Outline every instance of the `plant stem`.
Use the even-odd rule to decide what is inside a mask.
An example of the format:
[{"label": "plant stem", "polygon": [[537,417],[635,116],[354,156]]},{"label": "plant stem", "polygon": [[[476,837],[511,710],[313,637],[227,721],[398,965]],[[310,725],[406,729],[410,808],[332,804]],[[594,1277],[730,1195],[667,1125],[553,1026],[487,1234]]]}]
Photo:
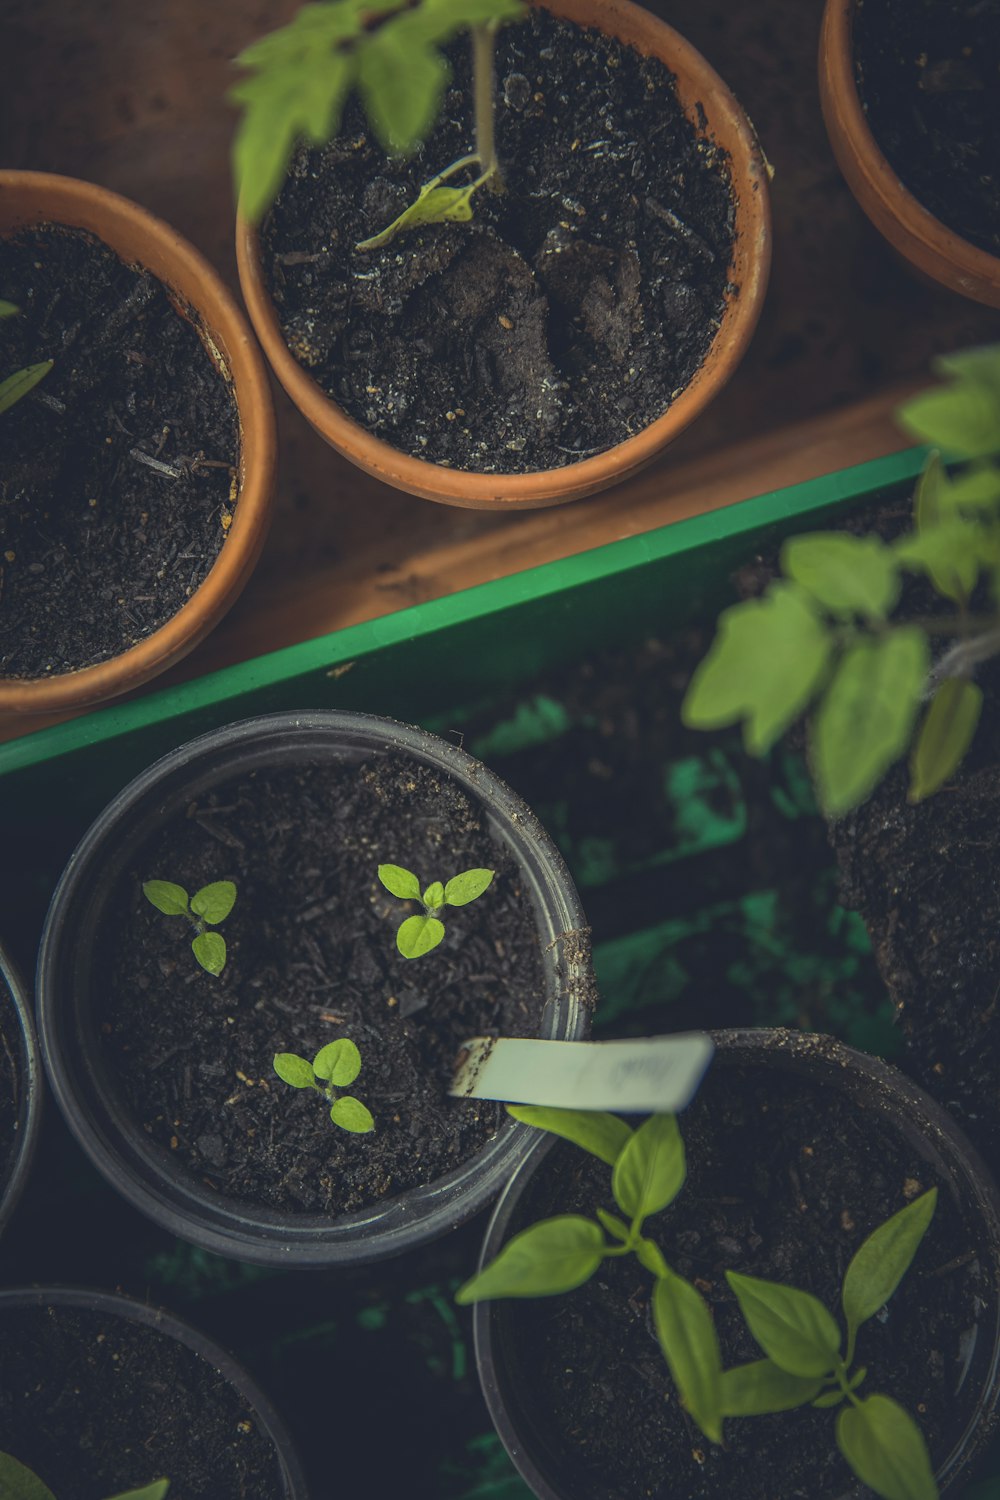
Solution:
[{"label": "plant stem", "polygon": [[504,188],[496,155],[494,98],[495,88],[494,65],[494,46],[497,27],[493,22],[472,27],[473,81],[476,153],[483,178],[493,192],[502,192]]},{"label": "plant stem", "polygon": [[1000,625],[994,625],[993,629],[980,635],[969,637],[958,642],[945,652],[933,668],[929,676],[928,687],[933,690],[939,683],[950,677],[969,677],[973,666],[990,659],[1000,653]]}]

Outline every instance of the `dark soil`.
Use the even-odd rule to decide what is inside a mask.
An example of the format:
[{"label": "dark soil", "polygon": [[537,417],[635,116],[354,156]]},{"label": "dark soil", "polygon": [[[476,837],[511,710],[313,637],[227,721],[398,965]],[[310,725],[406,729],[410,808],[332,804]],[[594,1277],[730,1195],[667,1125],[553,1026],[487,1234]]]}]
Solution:
[{"label": "dark soil", "polygon": [[[672,1267],[697,1285],[712,1308],[726,1366],[761,1357],[723,1277],[727,1269],[808,1289],[837,1314],[842,1276],[853,1253],[875,1227],[936,1180],[928,1166],[874,1111],[788,1074],[752,1070],[717,1059],[682,1123],[690,1175],[676,1203],[646,1223]],[[566,1296],[502,1305],[502,1342],[517,1352],[512,1377],[521,1406],[542,1431],[550,1424],[554,1449],[571,1455],[564,1491],[578,1500],[835,1500],[852,1488],[852,1476],[834,1447],[834,1413],[806,1407],[789,1414],[725,1421],[725,1447],[712,1446],[681,1410],[652,1329],[649,1310],[650,1277],[630,1257],[605,1263],[587,1285]],[[994,1309],[996,1294],[976,1257],[978,1228],[965,1224],[946,1191],[913,1266],[887,1308],[860,1330],[857,1359],[871,1370],[862,1393],[886,1392],[917,1416],[935,1463],[942,1461],[963,1429],[982,1376],[981,1369],[961,1395],[955,1393],[969,1360],[970,1334],[985,1306]],[[550,1214],[614,1209],[608,1168],[569,1145],[558,1144],[530,1186],[511,1232]]]},{"label": "dark soil", "polygon": [[18,1016],[10,999],[5,983],[0,977],[0,1199],[2,1199],[19,1145],[19,1135],[24,1083],[24,1062],[23,1039]]},{"label": "dark soil", "polygon": [[1000,0],[858,0],[854,28],[855,62],[860,95],[876,141],[895,171],[924,207],[965,240],[994,255],[1000,255]]},{"label": "dark soil", "polygon": [[0,295],[21,310],[0,323],[3,374],[51,358],[55,365],[38,387],[0,417],[0,674],[29,679],[83,668],[115,656],[152,634],[176,613],[205,578],[222,546],[233,515],[239,454],[238,420],[232,391],[204,347],[189,312],[175,307],[163,286],[147,271],[126,265],[104,245],[83,232],[44,225],[0,242]]},{"label": "dark soil", "polygon": [[497,138],[507,193],[478,192],[472,225],[430,226],[366,253],[354,245],[386,228],[437,170],[471,150],[472,132],[467,46],[453,46],[454,80],[439,125],[411,161],[388,160],[373,141],[357,104],[348,107],[340,137],[324,151],[300,153],[264,232],[265,264],[286,340],[299,363],[365,428],[414,456],[469,470],[510,473],[555,468],[614,446],[658,418],[693,376],[711,344],[722,314],[732,247],[734,214],[727,157],[706,138],[697,136],[676,101],[672,76],[662,65],[599,35],[534,11],[526,23],[505,28],[498,40]]},{"label": "dark soil", "polygon": [[[364,764],[312,765],[254,774],[209,793],[158,834],[123,878],[109,910],[119,916],[102,936],[95,993],[107,995],[104,1024],[109,1059],[131,1110],[155,1140],[175,1153],[179,1165],[232,1198],[295,1212],[346,1212],[437,1179],[475,1153],[498,1129],[502,1110],[489,1102],[448,1100],[446,1090],[461,1042],[480,1034],[538,1035],[545,995],[533,906],[512,857],[492,839],[482,812],[458,789],[409,759],[384,758]],[[395,931],[414,906],[391,897],[376,880],[381,862],[402,864],[428,883],[476,866],[497,869],[495,883],[474,904],[448,913],[442,947],[416,960],[404,960],[395,949]],[[375,1115],[375,1134],[351,1135],[333,1125],[322,1099],[311,1091],[295,1092],[273,1075],[272,1055],[285,1050],[309,1057],[341,1035],[360,1046],[363,1069],[350,1089]],[[151,877],[175,880],[191,892],[212,879],[233,879],[240,894],[222,928],[229,948],[226,969],[217,980],[200,969],[191,954],[187,923],[159,915],[142,896],[141,882]]]},{"label": "dark soil", "polygon": [[0,1447],[33,1469],[61,1500],[93,1500],[167,1476],[171,1480],[170,1500],[283,1500],[285,1489],[273,1443],[257,1429],[253,1413],[235,1390],[205,1359],[158,1330],[95,1311],[51,1307],[3,1309],[0,1320],[3,1360],[0,1369]]}]

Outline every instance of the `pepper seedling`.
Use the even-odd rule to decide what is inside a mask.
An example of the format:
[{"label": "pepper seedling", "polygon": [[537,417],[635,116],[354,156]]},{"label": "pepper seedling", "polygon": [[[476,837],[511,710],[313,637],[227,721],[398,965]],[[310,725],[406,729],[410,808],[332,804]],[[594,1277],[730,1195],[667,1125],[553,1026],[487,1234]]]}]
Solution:
[{"label": "pepper seedling", "polygon": [[202,887],[189,899],[187,891],[181,885],[168,881],[156,879],[144,882],[142,889],[148,901],[160,912],[170,917],[185,916],[195,931],[191,946],[196,960],[203,969],[215,976],[220,975],[226,963],[227,951],[225,939],[221,934],[207,929],[222,922],[232,911],[237,895],[236,884],[227,880],[212,882]]},{"label": "pepper seedling", "polygon": [[473,868],[454,876],[445,883],[434,881],[423,890],[415,873],[393,864],[379,864],[378,877],[381,883],[392,895],[405,900],[420,900],[425,913],[406,918],[399,927],[396,939],[398,951],[407,959],[420,957],[440,944],[445,934],[441,914],[446,906],[460,907],[470,904],[486,891],[494,879],[495,871],[483,868]]},{"label": "pepper seedling", "polygon": [[[54,361],[49,359],[18,370],[0,382],[0,414],[8,410],[23,397],[27,395],[53,368]],[[16,315],[19,311],[17,306],[7,301],[0,300],[0,320]]]},{"label": "pepper seedling", "polygon": [[275,1054],[273,1061],[274,1070],[280,1079],[296,1089],[312,1088],[321,1094],[330,1105],[330,1117],[334,1124],[351,1133],[368,1133],[374,1129],[374,1120],[368,1108],[356,1098],[339,1092],[356,1079],[362,1065],[360,1051],[354,1042],[345,1037],[322,1046],[311,1064],[305,1059],[291,1052]]},{"label": "pepper seedling", "polygon": [[[8,1453],[0,1452],[0,1500],[57,1500],[52,1491],[31,1469]],[[171,1483],[166,1478],[115,1495],[107,1500],[165,1500]]]}]

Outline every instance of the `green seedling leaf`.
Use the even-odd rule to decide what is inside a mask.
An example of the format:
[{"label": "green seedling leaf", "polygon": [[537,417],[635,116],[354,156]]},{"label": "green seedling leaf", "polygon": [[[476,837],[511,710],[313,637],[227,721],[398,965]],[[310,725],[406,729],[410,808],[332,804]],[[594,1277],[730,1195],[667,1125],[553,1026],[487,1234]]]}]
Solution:
[{"label": "green seedling leaf", "polygon": [[572,1290],[586,1282],[601,1263],[605,1246],[600,1227],[591,1220],[576,1215],[565,1215],[542,1221],[519,1233],[504,1247],[493,1262],[458,1290],[455,1298],[461,1305],[493,1298],[538,1297]]},{"label": "green seedling leaf", "polygon": [[654,1320],[660,1344],[684,1407],[708,1438],[715,1443],[722,1442],[721,1359],[715,1327],[708,1306],[694,1287],[673,1272],[657,1280],[653,1295]]},{"label": "green seedling leaf", "polygon": [[171,1482],[166,1479],[160,1479],[142,1487],[129,1490],[111,1498],[111,1500],[166,1500]]},{"label": "green seedling leaf", "polygon": [[933,362],[935,370],[944,375],[951,376],[982,386],[988,393],[992,393],[997,401],[998,415],[1000,420],[1000,344],[978,346],[937,357]]},{"label": "green seedling leaf", "polygon": [[12,374],[0,383],[0,414],[11,408],[44,379],[53,367],[53,360],[47,360],[24,368]]},{"label": "green seedling leaf", "polygon": [[837,1420],[837,1441],[842,1453],[856,1476],[884,1500],[938,1500],[939,1491],[933,1474],[925,1441],[917,1425],[905,1410],[889,1397],[877,1394],[855,1406],[851,1405],[842,1410]]},{"label": "green seedling leaf", "polygon": [[911,571],[924,572],[928,575],[937,593],[946,598],[961,602],[968,599],[977,581],[981,564],[981,543],[984,539],[980,526],[958,519],[951,519],[920,529],[917,533],[901,538],[894,546],[895,553],[902,565]]},{"label": "green seedling leaf", "polygon": [[218,976],[225,967],[227,952],[225,939],[219,933],[212,931],[196,935],[192,942],[192,949],[197,960],[201,967],[214,976]]},{"label": "green seedling leaf", "polygon": [[358,251],[369,251],[384,247],[400,234],[426,224],[470,221],[473,216],[471,198],[476,189],[476,184],[459,187],[435,186],[433,181],[422,188],[416,200],[411,204],[379,234],[358,243]]},{"label": "green seedling leaf", "polygon": [[821,801],[828,816],[839,816],[860,803],[909,743],[928,671],[928,647],[926,637],[918,627],[902,627],[878,639],[860,643],[847,649],[813,718],[813,766]]},{"label": "green seedling leaf", "polygon": [[205,921],[212,924],[219,924],[230,914],[236,901],[237,891],[236,885],[232,881],[224,880],[210,883],[199,889],[191,899],[191,910]]},{"label": "green seedling leaf", "polygon": [[0,1452],[0,1500],[55,1500],[53,1493],[28,1467],[9,1454]]},{"label": "green seedling leaf", "polygon": [[624,1213],[634,1220],[640,1220],[664,1208],[673,1201],[685,1182],[686,1168],[684,1148],[675,1115],[652,1115],[626,1141],[615,1162],[612,1179],[612,1188],[615,1200]]},{"label": "green seedling leaf", "polygon": [[445,929],[443,923],[436,918],[424,915],[415,915],[405,920],[397,931],[397,948],[404,958],[413,959],[423,955],[439,945],[444,936]]},{"label": "green seedling leaf", "polygon": [[427,40],[442,44],[463,29],[489,23],[496,23],[521,19],[525,13],[525,7],[521,0],[423,0],[419,10],[413,13],[413,24]]},{"label": "green seedling leaf", "polygon": [[374,1130],[374,1119],[365,1105],[352,1096],[345,1096],[336,1100],[332,1105],[330,1111],[331,1120],[341,1128],[351,1133],[368,1133]]},{"label": "green seedling leaf", "polygon": [[444,885],[440,882],[433,882],[425,890],[421,899],[428,911],[437,911],[443,907],[445,898]]},{"label": "green seedling leaf", "polygon": [[300,1089],[317,1087],[313,1068],[307,1060],[293,1053],[279,1053],[274,1056],[273,1061],[274,1070],[281,1080],[295,1088]]},{"label": "green seedling leaf", "polygon": [[751,1333],[765,1353],[773,1362],[789,1374],[815,1378],[831,1373],[839,1354],[841,1338],[837,1324],[827,1309],[811,1294],[776,1283],[726,1271],[727,1281],[734,1292]]},{"label": "green seedling leaf", "polygon": [[883,620],[897,602],[900,590],[899,568],[891,549],[875,536],[859,537],[841,533],[816,533],[789,538],[781,549],[781,566],[785,574],[800,584],[829,611],[838,616],[860,616]]},{"label": "green seedling leaf", "polygon": [[[806,1377],[790,1374],[766,1358],[725,1370],[721,1377],[721,1411],[724,1416],[743,1417],[775,1413],[794,1409],[812,1400],[820,1389],[821,1379],[814,1377]],[[836,1391],[837,1400],[842,1399],[842,1393]]]},{"label": "green seedling leaf", "polygon": [[422,43],[419,33],[405,15],[380,27],[359,52],[358,86],[370,121],[384,149],[393,155],[409,155],[428,134],[439,113],[444,90],[450,75],[448,64],[440,52]]},{"label": "green seedling leaf", "polygon": [[972,681],[965,679],[946,679],[938,688],[926,713],[913,748],[910,764],[910,784],[908,800],[913,803],[921,801],[936,791],[954,774],[971,744],[979,721],[983,699],[982,690]]},{"label": "green seedling leaf", "polygon": [[941,522],[948,484],[948,476],[938,451],[934,450],[929,454],[914,491],[914,519],[917,533],[934,528]]},{"label": "green seedling leaf", "polygon": [[618,1117],[610,1113],[579,1111],[532,1105],[507,1105],[507,1112],[515,1119],[568,1140],[612,1166],[633,1133],[630,1127]]},{"label": "green seedling leaf", "polygon": [[849,1346],[852,1351],[857,1329],[880,1310],[893,1294],[909,1268],[933,1217],[937,1200],[937,1188],[932,1188],[893,1215],[869,1235],[854,1255],[845,1274],[842,1292],[842,1304],[848,1327]]},{"label": "green seedling leaf", "polygon": [[355,1043],[347,1038],[341,1038],[325,1045],[317,1054],[313,1061],[312,1070],[317,1077],[328,1081],[336,1087],[344,1087],[350,1084],[357,1078],[362,1064],[360,1052]]},{"label": "green seedling leaf", "polygon": [[899,408],[897,416],[903,428],[920,441],[963,458],[978,458],[997,452],[1000,447],[1000,423],[997,400],[979,383],[964,381],[922,392]]},{"label": "green seedling leaf", "polygon": [[840,1405],[845,1398],[845,1392],[838,1388],[825,1393],[812,1402],[813,1406],[818,1409],[832,1409]]},{"label": "green seedling leaf", "polygon": [[19,307],[8,301],[0,299],[0,320],[19,314]]},{"label": "green seedling leaf", "polygon": [[451,878],[447,883],[444,890],[444,900],[449,906],[460,907],[469,904],[480,897],[493,882],[495,871],[483,868],[475,868],[463,872]]},{"label": "green seedling leaf", "polygon": [[604,1228],[615,1238],[623,1242],[627,1241],[630,1236],[630,1227],[614,1215],[602,1208],[596,1208],[596,1216]]},{"label": "green seedling leaf", "polygon": [[143,893],[153,906],[162,913],[169,916],[187,916],[189,909],[188,893],[181,886],[171,882],[159,880],[151,880],[143,883]]},{"label": "green seedling leaf", "polygon": [[391,864],[379,864],[378,869],[378,877],[383,886],[392,894],[401,899],[412,899],[419,900],[421,896],[421,887],[417,876],[404,868]]},{"label": "green seedling leaf", "polygon": [[948,488],[943,498],[946,513],[985,513],[985,518],[992,518],[1000,495],[1000,469],[988,463],[971,464],[961,473],[951,476]]},{"label": "green seedling leaf", "polygon": [[639,1236],[634,1247],[635,1253],[641,1265],[656,1278],[666,1277],[672,1274],[670,1269],[662,1254],[655,1242],[645,1237]]},{"label": "green seedling leaf", "polygon": [[744,720],[744,740],[748,753],[761,757],[808,705],[820,687],[828,667],[832,644],[827,626],[815,613],[801,589],[793,583],[775,583],[763,598],[732,606],[720,616],[716,638],[708,654],[695,671],[681,708],[682,721],[690,728],[715,729]]}]

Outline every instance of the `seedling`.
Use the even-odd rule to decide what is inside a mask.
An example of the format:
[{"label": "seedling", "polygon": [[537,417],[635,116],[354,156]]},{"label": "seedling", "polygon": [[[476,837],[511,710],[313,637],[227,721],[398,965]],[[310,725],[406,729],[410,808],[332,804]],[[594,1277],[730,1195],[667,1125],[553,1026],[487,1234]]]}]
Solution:
[{"label": "seedling", "polygon": [[[32,1470],[8,1453],[0,1452],[0,1500],[57,1500],[52,1491]],[[170,1486],[169,1479],[160,1479],[143,1486],[119,1493],[107,1500],[165,1500]]]},{"label": "seedling", "polygon": [[470,904],[486,891],[494,879],[495,871],[482,868],[473,868],[453,877],[445,883],[435,881],[422,891],[420,882],[415,874],[397,865],[382,864],[378,866],[378,879],[392,895],[405,900],[420,900],[425,913],[405,918],[397,932],[397,948],[403,957],[411,959],[421,956],[439,945],[446,933],[441,914],[446,906],[460,907]]},{"label": "seedling", "polygon": [[[808,710],[812,769],[823,810],[837,817],[864,801],[892,764],[910,747],[909,800],[919,803],[952,777],[968,750],[980,716],[983,692],[974,679],[977,666],[1000,653],[1000,344],[949,356],[936,365],[950,381],[912,399],[898,413],[906,431],[933,447],[914,494],[914,528],[892,543],[870,536],[818,532],[787,539],[780,552],[781,577],[759,598],[735,605],[721,615],[715,642],[695,673],[682,707],[682,719],[690,726],[709,730],[742,721],[745,747],[752,756],[763,756],[793,722]],[[905,573],[925,573],[935,593],[954,607],[951,613],[893,622]],[[967,462],[951,475],[941,461],[941,450]],[[987,608],[977,608],[985,591]]]},{"label": "seedling", "polygon": [[208,930],[227,918],[235,904],[237,889],[233,882],[227,880],[212,882],[202,887],[189,899],[187,891],[176,883],[157,879],[143,882],[143,892],[153,906],[168,917],[186,917],[195,932],[191,945],[195,958],[202,968],[214,976],[221,974],[226,962],[227,953],[226,942],[220,933]]},{"label": "seedling", "polygon": [[[52,369],[54,362],[50,359],[29,366],[15,372],[0,382],[0,414],[8,410],[23,397],[27,395]],[[15,305],[7,301],[0,300],[0,320],[16,315],[20,311]]]},{"label": "seedling", "polygon": [[330,1103],[330,1119],[337,1125],[350,1133],[368,1133],[374,1129],[374,1120],[368,1108],[356,1098],[341,1093],[342,1089],[354,1082],[361,1068],[361,1055],[355,1042],[343,1037],[322,1047],[311,1063],[294,1053],[279,1053],[274,1056],[273,1065],[278,1077],[296,1089],[313,1088]]},{"label": "seedling", "polygon": [[624,1218],[597,1207],[594,1218],[567,1214],[536,1223],[515,1236],[489,1265],[458,1290],[457,1301],[463,1304],[495,1298],[538,1297],[572,1290],[588,1281],[604,1260],[633,1253],[654,1279],[651,1302],[657,1337],[683,1406],[711,1442],[722,1444],[724,1419],[787,1411],[809,1403],[825,1409],[843,1405],[835,1427],[838,1446],[857,1477],[885,1500],[937,1500],[938,1493],[923,1436],[908,1413],[887,1395],[856,1396],[867,1375],[866,1367],[853,1368],[858,1331],[892,1296],[910,1265],[933,1215],[938,1190],[930,1190],[887,1220],[864,1241],[848,1267],[841,1290],[847,1349],[835,1320],[822,1303],[808,1293],[727,1271],[726,1275],[748,1325],[766,1358],[725,1370],[710,1309],[696,1288],[671,1269],[658,1245],[642,1232],[645,1218],[666,1208],[679,1193],[687,1176],[684,1149],[675,1115],[652,1115],[635,1131],[617,1116],[531,1106],[507,1106],[512,1117],[574,1142],[612,1167],[611,1193]]},{"label": "seedling", "polygon": [[[472,219],[471,197],[482,187],[503,188],[495,145],[494,39],[500,24],[526,14],[521,0],[329,0],[304,6],[290,24],[250,45],[235,61],[250,74],[231,89],[229,97],[245,110],[234,142],[234,170],[242,211],[253,223],[260,219],[276,196],[296,144],[302,140],[319,147],[337,135],[346,98],[356,89],[375,134],[388,154],[409,156],[425,139],[437,119],[451,72],[441,48],[466,29],[471,33],[475,127],[475,149],[443,168],[421,189],[415,202],[382,232],[356,246],[365,252],[385,244],[401,231],[421,224]],[[463,172],[472,178],[458,187],[442,184]]]}]

